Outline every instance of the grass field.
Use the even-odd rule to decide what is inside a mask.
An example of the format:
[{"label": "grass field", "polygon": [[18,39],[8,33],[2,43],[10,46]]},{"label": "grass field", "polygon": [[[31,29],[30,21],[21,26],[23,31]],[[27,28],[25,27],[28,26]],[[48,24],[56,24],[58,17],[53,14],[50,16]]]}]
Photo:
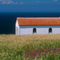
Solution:
[{"label": "grass field", "polygon": [[[35,49],[45,49],[48,48],[48,49],[51,49],[51,48],[60,48],[60,34],[55,34],[55,35],[54,34],[45,34],[45,35],[5,35],[4,33],[3,35],[0,35],[0,60],[25,60],[25,57],[24,56],[22,56],[22,54],[24,51],[28,51],[29,50],[30,51],[30,50],[35,50]],[[36,58],[34,60],[45,60],[45,58],[44,59],[41,58],[41,59],[36,59]],[[58,59],[60,59],[60,56],[58,57]],[[46,58],[46,60],[50,60]],[[26,60],[29,60],[29,59],[26,59]],[[57,59],[57,58],[56,59]],[[33,60],[33,59],[32,60]]]}]

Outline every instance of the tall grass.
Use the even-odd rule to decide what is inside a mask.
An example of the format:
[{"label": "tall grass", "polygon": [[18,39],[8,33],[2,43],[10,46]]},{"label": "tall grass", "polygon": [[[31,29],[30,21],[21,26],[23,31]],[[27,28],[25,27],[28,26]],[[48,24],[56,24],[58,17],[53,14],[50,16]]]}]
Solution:
[{"label": "tall grass", "polygon": [[22,58],[24,59],[24,57],[22,57],[22,53],[23,52],[29,50],[39,49],[42,48],[46,49],[47,48],[59,48],[60,46],[60,34],[52,34],[38,35],[8,35],[2,34],[4,35],[0,35],[0,60],[20,60],[18,59],[22,60]]}]

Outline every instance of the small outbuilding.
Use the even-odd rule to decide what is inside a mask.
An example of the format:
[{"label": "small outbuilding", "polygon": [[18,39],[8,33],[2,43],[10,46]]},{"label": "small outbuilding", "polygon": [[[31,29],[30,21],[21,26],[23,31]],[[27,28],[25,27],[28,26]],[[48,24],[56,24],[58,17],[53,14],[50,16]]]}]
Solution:
[{"label": "small outbuilding", "polygon": [[15,34],[18,35],[22,35],[35,34],[60,34],[60,18],[19,18],[19,16],[16,20],[15,27]]}]

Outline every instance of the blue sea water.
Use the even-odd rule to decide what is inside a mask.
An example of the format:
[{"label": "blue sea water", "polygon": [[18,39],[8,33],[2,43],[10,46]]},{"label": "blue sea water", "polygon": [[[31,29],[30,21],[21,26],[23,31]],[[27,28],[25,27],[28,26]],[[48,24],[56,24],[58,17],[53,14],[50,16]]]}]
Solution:
[{"label": "blue sea water", "polygon": [[60,15],[60,13],[0,13],[0,34],[15,34],[15,26],[16,18],[19,17],[59,17]]}]

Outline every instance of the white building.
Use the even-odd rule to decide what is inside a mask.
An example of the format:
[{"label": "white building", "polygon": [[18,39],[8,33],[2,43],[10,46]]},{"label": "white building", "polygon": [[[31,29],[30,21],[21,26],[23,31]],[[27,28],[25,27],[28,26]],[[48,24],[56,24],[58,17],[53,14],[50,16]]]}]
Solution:
[{"label": "white building", "polygon": [[17,18],[15,26],[15,34],[18,35],[22,35],[35,34],[51,34],[49,33],[54,34],[60,34],[60,18]]}]

